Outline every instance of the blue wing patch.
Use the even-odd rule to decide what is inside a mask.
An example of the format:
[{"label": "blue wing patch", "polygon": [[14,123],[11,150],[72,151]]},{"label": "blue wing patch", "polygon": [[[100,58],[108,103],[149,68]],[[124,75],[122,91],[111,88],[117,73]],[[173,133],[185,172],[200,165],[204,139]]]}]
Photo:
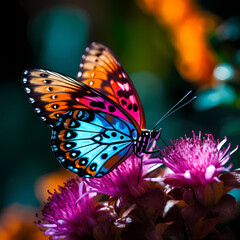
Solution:
[{"label": "blue wing patch", "polygon": [[113,115],[102,112],[82,109],[80,110],[69,111],[60,116],[56,125],[53,129],[51,142],[53,151],[60,162],[65,168],[77,174],[82,177],[99,177],[103,176],[122,162],[133,152],[133,143],[137,138],[137,129],[132,125],[123,119]]}]

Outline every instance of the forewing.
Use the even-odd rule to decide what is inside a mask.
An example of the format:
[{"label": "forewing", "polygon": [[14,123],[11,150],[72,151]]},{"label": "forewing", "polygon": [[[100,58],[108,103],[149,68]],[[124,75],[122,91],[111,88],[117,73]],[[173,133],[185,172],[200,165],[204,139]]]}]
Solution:
[{"label": "forewing", "polygon": [[128,75],[124,69],[111,51],[111,50],[101,44],[93,42],[89,47],[87,47],[81,61],[80,68],[79,66],[78,80],[95,89],[110,98],[125,109],[137,122],[141,129],[145,128],[145,118],[143,108],[140,99],[134,86]]},{"label": "forewing", "polygon": [[133,153],[133,143],[137,138],[137,129],[126,121],[116,116],[98,111],[86,110],[75,110],[62,114],[53,130],[53,134],[51,142],[53,151],[60,162],[65,168],[77,174],[82,177],[101,177],[106,174],[126,159],[129,155]]},{"label": "forewing", "polygon": [[138,127],[138,133],[140,130],[135,121],[124,109],[106,96],[81,82],[55,72],[39,69],[27,70],[23,73],[22,80],[24,87],[30,102],[38,115],[48,124],[53,127],[56,123],[61,115],[70,110],[79,109],[91,109],[113,114],[121,118]]}]

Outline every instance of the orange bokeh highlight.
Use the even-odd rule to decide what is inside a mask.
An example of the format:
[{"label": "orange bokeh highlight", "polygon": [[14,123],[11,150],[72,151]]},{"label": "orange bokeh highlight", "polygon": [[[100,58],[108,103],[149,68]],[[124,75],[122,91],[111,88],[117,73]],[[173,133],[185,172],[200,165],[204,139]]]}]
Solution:
[{"label": "orange bokeh highlight", "polygon": [[150,14],[155,16],[160,23],[166,26],[169,31],[171,40],[176,50],[177,54],[175,61],[176,61],[176,66],[182,77],[199,85],[212,85],[214,82],[213,71],[217,63],[214,53],[210,47],[207,40],[207,34],[215,28],[217,23],[216,16],[211,14],[207,14],[199,9],[193,0],[140,0],[140,4],[144,10]]},{"label": "orange bokeh highlight", "polygon": [[76,177],[76,174],[73,173],[64,169],[58,171],[46,174],[42,176],[37,180],[35,189],[36,195],[40,202],[46,202],[47,199],[49,195],[48,191],[53,192],[54,192],[55,189],[58,190],[58,186],[61,185],[61,186],[71,177]]},{"label": "orange bokeh highlight", "polygon": [[35,215],[37,211],[40,211],[38,209],[34,208],[26,207],[20,204],[14,204],[3,210],[0,216],[0,239],[3,240],[46,240],[50,238],[46,236],[45,237],[43,232],[39,230],[39,227],[34,224],[34,220],[37,220]]}]

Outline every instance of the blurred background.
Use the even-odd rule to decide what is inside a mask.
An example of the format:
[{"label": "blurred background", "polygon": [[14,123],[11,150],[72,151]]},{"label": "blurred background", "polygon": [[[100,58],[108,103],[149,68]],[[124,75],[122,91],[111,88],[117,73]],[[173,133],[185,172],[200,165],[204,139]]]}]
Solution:
[{"label": "blurred background", "polygon": [[[72,174],[63,170],[51,151],[50,142],[51,131],[36,115],[28,102],[21,85],[21,72],[27,68],[41,68],[53,70],[76,78],[82,54],[87,46],[93,41],[103,43],[113,51],[129,74],[140,96],[145,112],[147,128],[151,129],[160,118],[190,89],[199,98],[161,123],[163,130],[162,136],[167,143],[184,135],[192,136],[192,130],[212,134],[221,141],[226,135],[233,148],[240,143],[240,13],[235,0],[117,0],[113,1],[109,0],[17,0],[5,2],[2,12],[8,14],[2,23],[3,66],[0,91],[1,109],[0,123],[1,127],[0,207],[0,239],[44,239],[43,234],[34,227],[35,213],[40,211],[41,205],[47,199],[47,189],[54,189]],[[240,167],[240,150],[232,156],[233,169]],[[238,214],[227,224],[237,234]],[[239,200],[240,194],[237,190],[231,193]]]}]

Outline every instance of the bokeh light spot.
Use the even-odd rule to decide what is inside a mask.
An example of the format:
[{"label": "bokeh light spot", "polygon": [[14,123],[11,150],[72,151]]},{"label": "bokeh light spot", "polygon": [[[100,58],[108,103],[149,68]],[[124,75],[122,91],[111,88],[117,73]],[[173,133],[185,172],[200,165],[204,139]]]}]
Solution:
[{"label": "bokeh light spot", "polygon": [[218,80],[219,80],[223,81],[232,79],[234,75],[234,70],[232,66],[230,64],[226,63],[223,63],[219,65],[215,68],[213,74],[214,72],[214,77]]},{"label": "bokeh light spot", "polygon": [[226,104],[232,104],[236,101],[237,97],[236,93],[232,87],[228,85],[224,84],[222,84],[212,89],[202,90],[200,91],[196,94],[198,97],[193,103],[194,108],[197,110],[201,111],[210,109],[219,105]]}]

